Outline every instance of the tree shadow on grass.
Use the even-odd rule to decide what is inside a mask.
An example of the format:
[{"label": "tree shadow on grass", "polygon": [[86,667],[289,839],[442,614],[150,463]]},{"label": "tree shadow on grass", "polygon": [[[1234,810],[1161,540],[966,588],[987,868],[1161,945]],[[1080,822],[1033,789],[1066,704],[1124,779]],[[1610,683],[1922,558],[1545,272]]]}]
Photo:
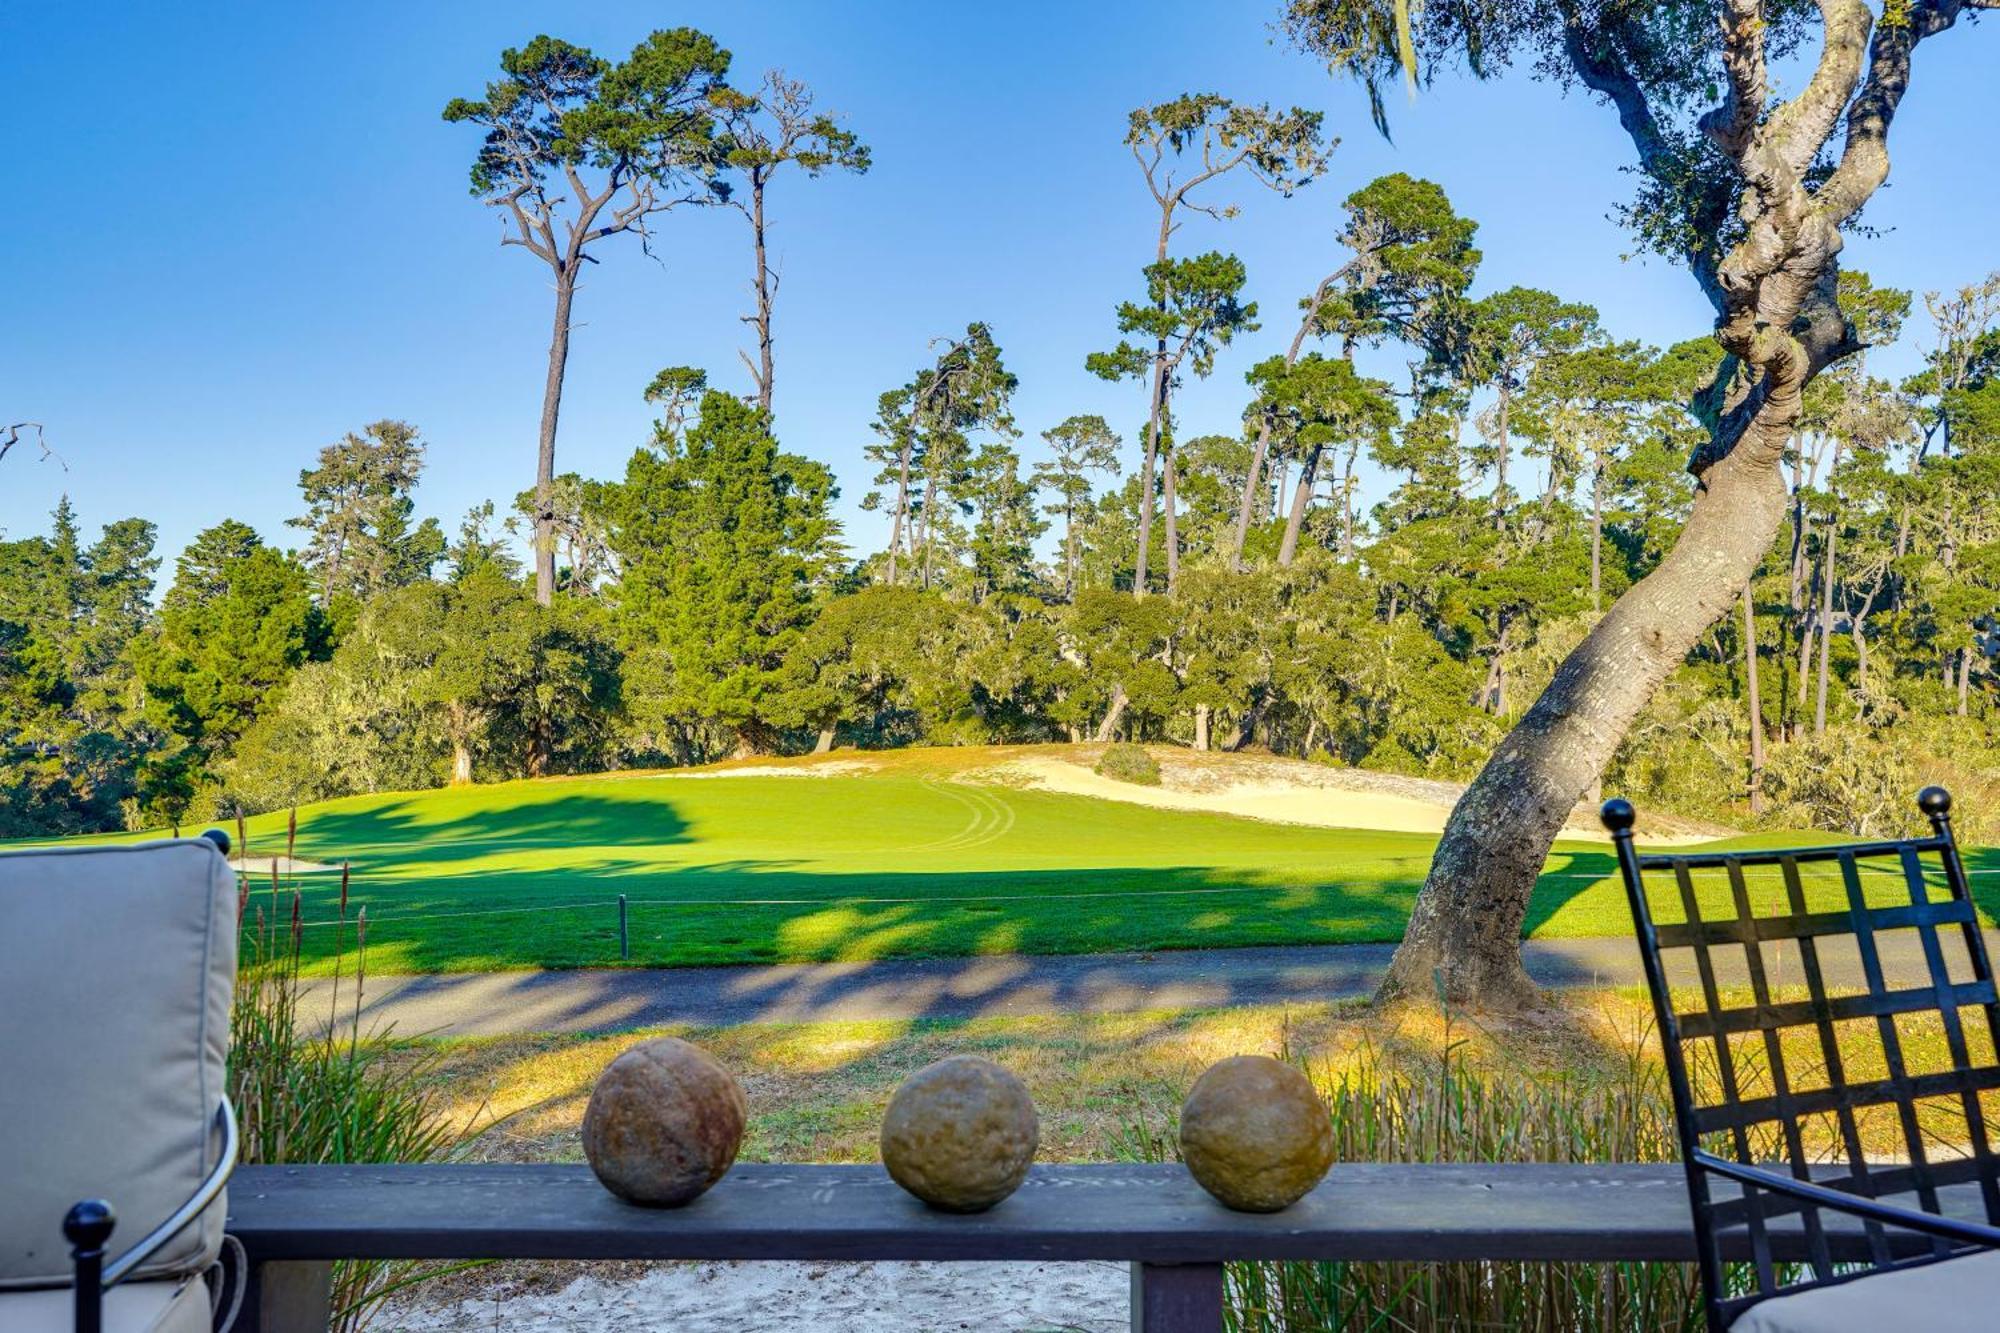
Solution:
[{"label": "tree shadow on grass", "polygon": [[[300,855],[351,859],[359,866],[409,861],[436,864],[505,856],[510,849],[537,846],[663,846],[690,841],[689,824],[670,801],[653,796],[641,798],[600,793],[560,795],[506,806],[475,809],[441,820],[434,792],[361,809],[324,809],[309,816],[299,827]],[[259,851],[270,852],[283,835],[251,839]]]},{"label": "tree shadow on grass", "polygon": [[[927,873],[823,873],[782,861],[745,861],[663,869],[653,861],[596,855],[551,869],[486,870],[459,878],[374,880],[356,875],[350,910],[368,906],[371,972],[619,966],[617,897],[626,896],[631,966],[669,966],[1163,950],[1395,940],[1404,927],[1417,884],[1404,878],[1358,883],[1270,876],[1231,868],[1191,866]],[[336,884],[301,880],[306,922],[304,953],[309,967],[330,965]]]}]

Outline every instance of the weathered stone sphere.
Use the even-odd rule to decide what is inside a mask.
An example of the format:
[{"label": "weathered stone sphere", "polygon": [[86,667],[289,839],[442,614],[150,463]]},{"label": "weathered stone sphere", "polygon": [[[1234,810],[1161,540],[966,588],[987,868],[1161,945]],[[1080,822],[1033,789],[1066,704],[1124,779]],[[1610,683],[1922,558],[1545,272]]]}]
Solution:
[{"label": "weathered stone sphere", "polygon": [[990,1061],[970,1056],[952,1056],[928,1066],[907,1078],[891,1099],[881,1129],[881,1156],[893,1180],[911,1193],[938,1209],[962,1213],[984,1211],[1006,1198],[1024,1181],[1039,1142],[1038,1117],[1027,1088],[1011,1073]]},{"label": "weathered stone sphere", "polygon": [[644,1041],[616,1057],[597,1080],[583,1120],[582,1141],[590,1165],[605,1188],[630,1203],[659,1207],[683,1206],[709,1189],[730,1169],[739,1151],[747,1119],[747,1104],[743,1092],[731,1074],[700,1048],[673,1037]]},{"label": "weathered stone sphere", "polygon": [[1290,1064],[1265,1056],[1236,1056],[1212,1065],[1197,1081],[1184,1104],[1179,1131],[1183,1159],[1198,1183],[1226,1207],[1245,1212],[1280,1211],[1308,1193],[1327,1174],[1335,1148],[1329,1116],[1307,1077]]}]

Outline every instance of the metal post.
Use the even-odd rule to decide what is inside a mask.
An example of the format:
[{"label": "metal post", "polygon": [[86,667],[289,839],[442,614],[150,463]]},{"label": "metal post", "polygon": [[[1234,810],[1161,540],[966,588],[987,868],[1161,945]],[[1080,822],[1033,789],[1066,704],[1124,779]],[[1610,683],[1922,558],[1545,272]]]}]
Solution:
[{"label": "metal post", "polygon": [[74,1269],[74,1333],[100,1333],[102,1325],[103,1279],[105,1246],[115,1227],[115,1216],[110,1205],[102,1200],[86,1200],[75,1205],[64,1218],[62,1231],[71,1244]]},{"label": "metal post", "polygon": [[628,904],[627,895],[620,894],[618,900],[620,953],[621,960],[629,961],[630,957]]},{"label": "metal post", "polygon": [[1224,1271],[1220,1264],[1131,1264],[1130,1327],[1133,1333],[1223,1333]]}]

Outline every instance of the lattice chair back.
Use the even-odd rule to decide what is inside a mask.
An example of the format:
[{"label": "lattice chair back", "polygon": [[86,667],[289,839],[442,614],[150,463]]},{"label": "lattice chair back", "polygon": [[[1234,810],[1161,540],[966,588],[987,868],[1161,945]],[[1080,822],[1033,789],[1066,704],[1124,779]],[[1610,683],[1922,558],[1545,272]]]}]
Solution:
[{"label": "lattice chair back", "polygon": [[[2000,1091],[1995,984],[1978,916],[1950,825],[1950,795],[1931,786],[1917,800],[1933,831],[1929,836],[1821,847],[1640,855],[1633,844],[1634,807],[1619,799],[1603,806],[1630,901],[1660,1033],[1687,1174],[1711,1327],[1720,1331],[1774,1296],[1785,1297],[1738,1327],[1758,1327],[1803,1293],[1963,1256],[2000,1243],[2000,1163],[1992,1148]],[[1930,1284],[1970,1270],[1929,1274]],[[1985,1309],[2000,1312],[1999,1286]]]}]

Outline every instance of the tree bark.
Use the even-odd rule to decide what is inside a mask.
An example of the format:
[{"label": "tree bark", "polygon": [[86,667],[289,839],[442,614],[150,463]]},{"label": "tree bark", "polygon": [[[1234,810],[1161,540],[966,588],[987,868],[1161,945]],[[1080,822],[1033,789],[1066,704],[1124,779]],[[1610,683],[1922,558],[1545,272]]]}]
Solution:
[{"label": "tree bark", "polygon": [[1382,991],[1385,998],[1423,998],[1439,992],[1455,1005],[1518,1009],[1539,998],[1520,961],[1520,939],[1528,901],[1551,845],[1578,799],[1590,788],[1635,715],[1706,630],[1740,595],[1783,519],[1786,489],[1776,467],[1786,430],[1753,429],[1729,454],[1711,466],[1680,539],[1656,569],[1620,599],[1558,670],[1551,684],[1500,746],[1455,808]]},{"label": "tree bark", "polygon": [[894,587],[898,580],[898,562],[908,511],[910,459],[914,430],[913,425],[911,438],[905,440],[900,451],[899,464],[899,475],[887,565],[887,583]]},{"label": "tree bark", "polygon": [[1231,572],[1240,572],[1242,568],[1242,555],[1254,509],[1262,491],[1261,483],[1269,445],[1269,423],[1265,421],[1260,423],[1239,508],[1236,525],[1232,536],[1228,564]]},{"label": "tree bark", "polygon": [[750,170],[751,200],[750,217],[754,238],[756,311],[753,321],[758,343],[758,363],[753,369],[759,408],[767,414],[772,410],[774,367],[772,320],[774,296],[766,242],[765,194],[767,181],[764,168],[760,166]]},{"label": "tree bark", "polygon": [[817,755],[823,755],[831,752],[834,747],[836,731],[835,724],[830,723],[821,727],[818,734],[813,753]]},{"label": "tree bark", "polygon": [[1791,238],[1794,247],[1811,242],[1822,258],[1815,270],[1765,277],[1772,289],[1764,298],[1736,299],[1718,323],[1718,340],[1753,372],[1725,399],[1723,384],[1708,397],[1712,436],[1690,464],[1700,480],[1686,525],[1656,569],[1622,595],[1560,667],[1546,690],[1502,742],[1453,810],[1407,930],[1378,995],[1388,1001],[1437,997],[1457,1007],[1520,1009],[1538,1004],[1539,994],[1521,964],[1520,941],[1529,901],[1550,847],[1578,799],[1590,789],[1638,712],[1709,627],[1741,596],[1784,520],[1788,492],[1780,468],[1808,380],[1833,359],[1853,350],[1848,330],[1832,306],[1833,253],[1824,230]]},{"label": "tree bark", "polygon": [[1211,707],[1205,704],[1195,706],[1194,715],[1194,736],[1193,749],[1205,752],[1211,749],[1210,735],[1211,731]]},{"label": "tree bark", "polygon": [[1316,481],[1316,468],[1322,452],[1321,446],[1315,444],[1304,458],[1278,556],[1279,566],[1289,566],[1294,560],[1303,522]]},{"label": "tree bark", "polygon": [[536,599],[543,607],[552,604],[555,582],[553,485],[557,428],[571,333],[571,315],[575,290],[575,269],[573,265],[557,271],[555,309],[539,435],[534,528]]},{"label": "tree bark", "polygon": [[1605,466],[1601,459],[1595,470],[1592,487],[1591,584],[1593,611],[1602,611],[1601,549],[1602,545]]},{"label": "tree bark", "polygon": [[1167,571],[1167,592],[1170,597],[1177,591],[1180,560],[1176,494],[1176,466],[1174,450],[1170,446],[1162,451],[1160,462],[1163,478],[1163,533]]},{"label": "tree bark", "polygon": [[1761,815],[1763,808],[1762,782],[1765,759],[1764,734],[1759,683],[1759,663],[1752,590],[1747,582],[1742,595],[1743,639],[1748,718],[1749,724],[1750,771],[1748,781],[1748,798],[1752,815]]},{"label": "tree bark", "polygon": [[1833,590],[1837,572],[1837,540],[1839,525],[1837,517],[1830,517],[1827,527],[1818,632],[1818,676],[1815,705],[1814,736],[1823,735],[1826,729],[1830,663],[1830,645],[1833,628]]},{"label": "tree bark", "polygon": [[1097,731],[1095,739],[1099,743],[1109,742],[1117,733],[1118,726],[1127,707],[1129,700],[1122,686],[1114,686],[1112,697],[1106,713]]},{"label": "tree bark", "polygon": [[1356,489],[1355,467],[1358,457],[1359,443],[1350,443],[1344,456],[1342,476],[1341,518],[1342,523],[1339,555],[1342,560],[1353,560],[1356,554],[1356,518],[1354,504]]},{"label": "tree bark", "polygon": [[[1260,482],[1269,450],[1270,418],[1265,413],[1260,418],[1252,459],[1242,494],[1237,523],[1230,548],[1228,564],[1232,572],[1240,572],[1242,551],[1245,544],[1254,506],[1260,493]],[[1354,268],[1351,262],[1320,281],[1306,307],[1306,313],[1295,332],[1287,351],[1285,364],[1288,369],[1296,365],[1302,353],[1306,338],[1315,330],[1322,304],[1336,284]]]},{"label": "tree bark", "polygon": [[1960,648],[1957,678],[1957,698],[1956,715],[1962,718],[1968,715],[1970,666],[1972,654],[1971,646]]},{"label": "tree bark", "polygon": [[1159,446],[1166,368],[1164,347],[1164,342],[1155,361],[1146,445],[1141,479],[1140,516],[1137,553],[1135,559],[1134,592],[1136,598],[1143,599],[1147,594],[1149,550],[1154,511],[1154,479]]}]

